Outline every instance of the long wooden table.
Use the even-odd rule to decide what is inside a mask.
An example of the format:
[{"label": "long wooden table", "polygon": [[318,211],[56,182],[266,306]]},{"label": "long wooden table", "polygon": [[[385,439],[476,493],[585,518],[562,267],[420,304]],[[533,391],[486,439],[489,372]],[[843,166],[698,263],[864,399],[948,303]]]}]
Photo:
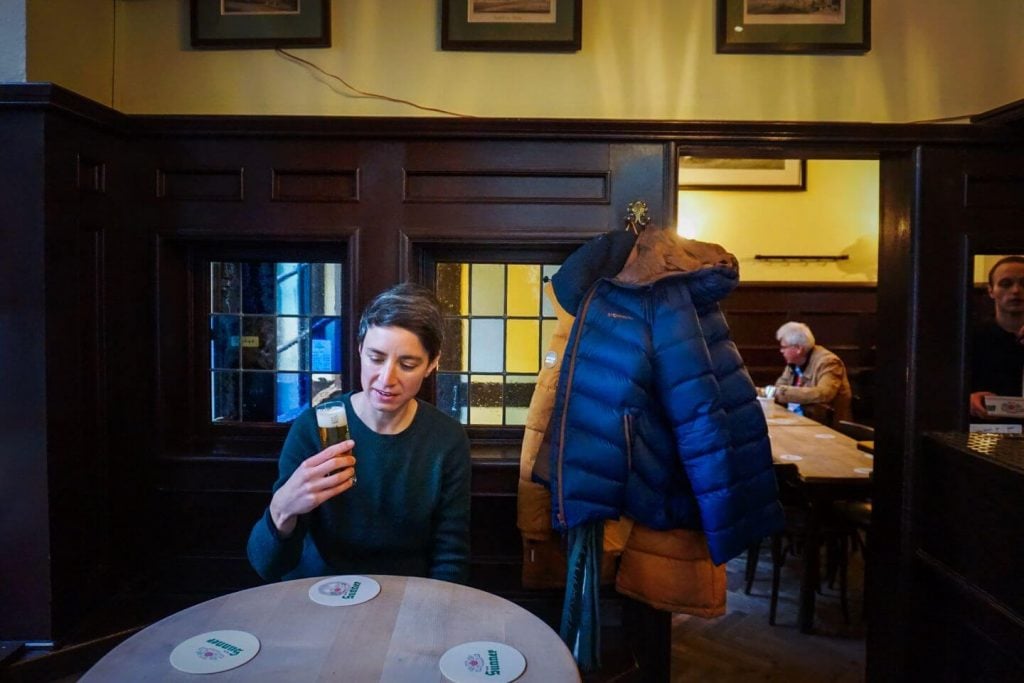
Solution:
[{"label": "long wooden table", "polygon": [[[317,578],[271,584],[222,596],[176,613],[144,629],[114,648],[79,680],[86,683],[120,681],[266,681],[294,683],[305,681],[379,681],[415,683],[446,680],[438,667],[439,658],[451,647],[470,641],[496,641],[518,649],[526,658],[526,670],[517,681],[556,682],[581,680],[573,658],[556,633],[536,616],[503,598],[465,586],[423,578],[372,575],[381,586],[380,594],[366,603],[332,608],[312,602],[307,593]],[[201,633],[227,629],[246,631],[260,639],[260,651],[251,661],[225,672],[197,676],[174,669],[168,658],[178,644]]]},{"label": "long wooden table", "polygon": [[804,492],[810,504],[807,534],[803,547],[803,570],[801,580],[799,612],[799,624],[802,632],[813,632],[815,594],[819,580],[819,560],[821,541],[821,524],[834,500],[866,498],[870,496],[873,455],[859,449],[855,440],[810,419],[790,413],[780,406],[774,404],[766,416],[772,447],[773,461],[778,469],[795,471],[795,477],[791,478]]}]

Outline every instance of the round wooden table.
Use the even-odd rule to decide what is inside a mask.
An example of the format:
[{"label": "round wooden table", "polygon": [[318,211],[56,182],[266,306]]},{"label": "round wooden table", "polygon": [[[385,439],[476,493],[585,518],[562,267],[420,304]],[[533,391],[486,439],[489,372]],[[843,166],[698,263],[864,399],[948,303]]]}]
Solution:
[{"label": "round wooden table", "polygon": [[[81,678],[81,682],[144,681],[207,681],[268,681],[291,683],[306,681],[380,681],[417,683],[446,680],[438,667],[439,658],[451,647],[469,641],[497,641],[511,646],[523,653],[528,666],[518,681],[552,683],[581,680],[573,658],[559,636],[543,621],[512,602],[483,591],[451,583],[423,578],[371,575],[382,586],[379,596],[359,605],[328,607],[313,602],[308,595],[309,588],[323,577],[270,584],[226,595],[188,608],[147,627],[113,649]],[[261,644],[258,655],[240,667],[220,673],[200,675],[183,673],[169,663],[170,652],[182,641],[202,633],[219,630],[244,630],[256,636]]]}]

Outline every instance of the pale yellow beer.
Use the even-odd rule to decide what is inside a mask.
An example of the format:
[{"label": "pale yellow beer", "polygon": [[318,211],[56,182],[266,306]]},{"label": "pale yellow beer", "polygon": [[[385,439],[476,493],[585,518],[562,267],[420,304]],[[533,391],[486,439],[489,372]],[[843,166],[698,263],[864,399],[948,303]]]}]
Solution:
[{"label": "pale yellow beer", "polygon": [[316,411],[318,430],[322,449],[349,439],[349,432],[347,416],[344,404],[340,403],[330,403],[317,406]]},{"label": "pale yellow beer", "polygon": [[[344,404],[339,401],[329,401],[318,405],[315,410],[317,419],[319,436],[323,449],[349,439],[349,430],[346,410]],[[331,471],[327,476],[331,476],[342,470]]]}]

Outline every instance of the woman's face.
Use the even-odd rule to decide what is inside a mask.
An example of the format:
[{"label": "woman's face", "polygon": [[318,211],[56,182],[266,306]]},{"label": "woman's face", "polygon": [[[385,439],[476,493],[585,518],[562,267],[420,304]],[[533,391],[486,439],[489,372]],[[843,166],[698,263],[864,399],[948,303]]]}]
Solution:
[{"label": "woman's face", "polygon": [[420,389],[423,381],[437,366],[438,359],[430,360],[426,351],[416,334],[400,327],[370,327],[366,332],[360,350],[361,368],[360,377],[362,387],[371,407],[381,412],[397,412],[416,396]]}]

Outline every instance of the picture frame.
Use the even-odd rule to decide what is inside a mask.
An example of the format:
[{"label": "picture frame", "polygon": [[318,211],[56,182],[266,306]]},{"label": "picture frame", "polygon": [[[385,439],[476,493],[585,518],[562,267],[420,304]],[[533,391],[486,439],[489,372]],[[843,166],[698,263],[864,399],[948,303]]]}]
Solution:
[{"label": "picture frame", "polygon": [[519,0],[513,3],[506,0],[441,0],[441,46],[443,50],[458,51],[568,52],[580,51],[582,45],[582,0]]},{"label": "picture frame", "polygon": [[717,0],[716,32],[718,53],[775,54],[860,54],[870,51],[871,40],[870,0]]},{"label": "picture frame", "polygon": [[192,48],[211,49],[241,49],[330,47],[330,0],[190,0],[190,38]]},{"label": "picture frame", "polygon": [[752,159],[681,156],[678,174],[678,185],[680,189],[723,190],[806,190],[806,159]]}]

